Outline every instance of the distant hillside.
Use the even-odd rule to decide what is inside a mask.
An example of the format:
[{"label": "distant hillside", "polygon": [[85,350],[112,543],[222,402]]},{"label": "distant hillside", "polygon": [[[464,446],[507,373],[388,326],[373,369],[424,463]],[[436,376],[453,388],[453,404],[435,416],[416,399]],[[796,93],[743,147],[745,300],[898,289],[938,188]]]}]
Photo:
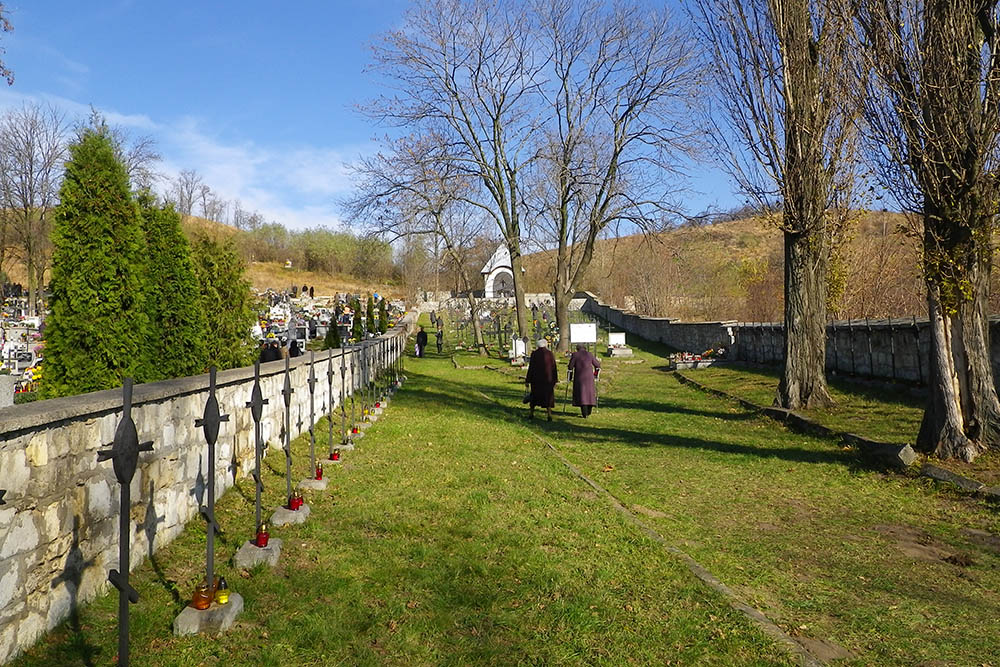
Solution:
[{"label": "distant hillside", "polygon": [[[640,235],[600,241],[590,268],[580,288],[596,292],[608,300],[647,315],[695,320],[732,319],[750,321],[780,321],[783,307],[783,269],[782,232],[760,217],[707,225],[682,227],[651,237]],[[831,304],[833,318],[885,317],[923,314],[925,304],[915,241],[901,231],[906,220],[900,214],[872,212],[861,215],[839,254],[837,289]],[[528,291],[550,291],[555,269],[555,251],[531,254],[525,258]]]}]

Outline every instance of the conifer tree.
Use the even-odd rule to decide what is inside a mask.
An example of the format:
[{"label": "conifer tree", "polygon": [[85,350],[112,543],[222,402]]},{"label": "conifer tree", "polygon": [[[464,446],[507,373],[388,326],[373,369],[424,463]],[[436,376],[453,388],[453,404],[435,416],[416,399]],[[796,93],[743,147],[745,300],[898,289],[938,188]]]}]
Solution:
[{"label": "conifer tree", "polygon": [[374,314],[374,301],[372,295],[369,295],[366,303],[366,331],[369,335],[376,333],[376,328]]},{"label": "conifer tree", "polygon": [[363,329],[362,314],[360,302],[360,298],[358,297],[353,300],[351,304],[352,310],[352,338],[359,343],[363,337]]},{"label": "conifer tree", "polygon": [[253,306],[249,283],[245,277],[245,265],[231,242],[216,240],[199,234],[193,240],[191,246],[194,265],[200,291],[200,306],[206,318],[205,338],[208,364],[224,369],[246,366],[252,362],[256,350],[250,333],[256,317]]},{"label": "conifer tree", "polygon": [[338,323],[335,318],[331,318],[327,332],[324,341],[324,349],[337,349],[341,347],[341,340]]},{"label": "conifer tree", "polygon": [[57,397],[116,387],[128,376],[142,382],[144,342],[147,326],[142,274],[145,268],[145,244],[138,207],[132,196],[125,167],[115,158],[115,149],[106,127],[84,130],[76,143],[69,147],[70,154],[53,219],[52,292],[51,313],[46,322],[45,375],[42,386],[43,397]]},{"label": "conifer tree", "polygon": [[207,368],[206,321],[200,298],[200,290],[190,253],[189,245],[182,231],[180,216],[170,204],[159,207],[150,193],[144,193],[138,197],[147,250],[146,312],[150,323],[146,338],[146,357],[149,367],[144,375],[147,381],[189,376],[203,371]]},{"label": "conifer tree", "polygon": [[386,299],[382,298],[379,303],[379,310],[378,327],[379,333],[384,334],[388,328],[388,316],[386,303]]}]

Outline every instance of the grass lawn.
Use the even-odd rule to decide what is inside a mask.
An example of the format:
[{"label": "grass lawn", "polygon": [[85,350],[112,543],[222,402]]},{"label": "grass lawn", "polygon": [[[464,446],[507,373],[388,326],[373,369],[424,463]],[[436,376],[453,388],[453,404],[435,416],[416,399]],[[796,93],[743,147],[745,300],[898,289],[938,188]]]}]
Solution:
[{"label": "grass lawn", "polygon": [[[549,442],[673,546],[679,547],[819,657],[846,656],[846,664],[1000,664],[1000,557],[989,537],[1000,532],[997,514],[986,505],[939,490],[920,480],[868,471],[830,440],[805,437],[727,402],[686,387],[658,369],[666,363],[656,347],[636,347],[639,365],[605,359],[600,408],[586,421],[573,410],[553,422],[525,421],[520,370],[461,370],[430,348],[425,359],[408,359],[409,382],[340,468],[329,469],[330,489],[306,497],[314,512],[306,525],[273,529],[286,545],[278,568],[236,573],[227,562],[252,529],[252,481],[244,481],[220,500],[216,515],[227,534],[217,541],[217,566],[248,604],[235,629],[220,637],[173,638],[170,625],[203,572],[205,533],[199,520],[132,574],[142,602],[132,607],[133,662],[138,665],[291,665],[646,664],[785,665],[796,661],[719,595],[695,578],[683,562],[613,509],[608,500],[570,472],[545,444]],[[115,652],[117,596],[108,595],[82,608],[77,618],[57,628],[14,665],[109,664]],[[265,464],[268,507],[277,506],[284,488],[282,457],[273,449]],[[296,440],[296,479],[307,476],[307,440]]]},{"label": "grass lawn", "polygon": [[[854,433],[873,440],[903,444],[915,442],[924,409],[924,400],[906,393],[897,393],[885,388],[871,387],[834,378],[829,381],[829,391],[836,404],[829,408],[798,411],[804,416],[835,430]],[[763,406],[772,406],[780,379],[780,370],[741,366],[717,367],[682,371],[689,377],[706,386],[725,391]]]}]

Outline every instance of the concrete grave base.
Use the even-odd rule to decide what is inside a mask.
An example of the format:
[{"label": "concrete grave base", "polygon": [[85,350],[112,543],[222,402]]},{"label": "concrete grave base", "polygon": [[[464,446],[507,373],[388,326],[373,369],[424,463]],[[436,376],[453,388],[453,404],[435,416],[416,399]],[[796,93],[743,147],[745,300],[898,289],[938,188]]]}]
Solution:
[{"label": "concrete grave base", "polygon": [[[304,479],[299,482],[298,487],[299,489],[312,490],[320,490],[318,491],[326,490],[328,481],[327,479],[318,480],[314,479]],[[327,464],[334,464],[339,463],[339,461],[328,461]]]},{"label": "concrete grave base", "polygon": [[220,605],[213,602],[210,608],[203,610],[198,610],[192,607],[186,607],[175,619],[173,627],[174,635],[181,636],[199,634],[215,634],[224,632],[230,628],[239,614],[243,611],[244,605],[243,598],[237,593],[231,591],[228,604]]},{"label": "concrete grave base", "polygon": [[626,348],[616,347],[609,347],[607,350],[607,355],[613,358],[618,357],[629,357],[633,356],[633,352],[632,348],[624,347]]},{"label": "concrete grave base", "polygon": [[359,429],[359,433],[352,433],[351,436],[352,440],[356,440],[361,438],[364,437],[364,431]]},{"label": "concrete grave base", "polygon": [[342,452],[349,451],[354,451],[354,446],[353,442],[348,442],[340,444],[336,448]]},{"label": "concrete grave base", "polygon": [[270,522],[272,526],[279,526],[283,525],[304,523],[308,517],[311,511],[308,504],[304,504],[297,510],[290,510],[285,507],[277,507],[271,517]]},{"label": "concrete grave base", "polygon": [[277,565],[280,555],[282,544],[282,540],[277,538],[270,538],[266,547],[257,547],[252,541],[248,540],[238,551],[234,557],[234,565],[238,568],[245,569],[249,569],[258,564],[263,563],[273,567]]},{"label": "concrete grave base", "polygon": [[371,418],[374,420],[375,419],[379,416],[383,414],[384,410],[382,407],[377,407],[372,410],[372,414]]}]

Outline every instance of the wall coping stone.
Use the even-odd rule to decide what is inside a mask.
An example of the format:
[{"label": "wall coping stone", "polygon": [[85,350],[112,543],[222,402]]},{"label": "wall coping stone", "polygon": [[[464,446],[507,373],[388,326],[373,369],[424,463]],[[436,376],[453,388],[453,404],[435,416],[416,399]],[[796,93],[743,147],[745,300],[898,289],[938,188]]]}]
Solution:
[{"label": "wall coping stone", "polygon": [[[122,394],[121,387],[72,396],[49,399],[7,407],[0,411],[0,435],[5,439],[13,438],[25,431],[66,421],[101,417],[122,410]],[[161,402],[169,399],[208,392],[209,373],[135,385],[133,391],[133,409],[145,404]],[[217,375],[217,389],[245,383],[254,376],[254,365],[221,371]],[[266,378],[284,373],[284,359],[261,364],[261,377]],[[391,338],[401,335],[407,335],[407,327],[396,326],[378,338]],[[309,354],[290,360],[290,370],[309,365]],[[333,357],[338,359],[345,348],[336,348]],[[317,355],[317,362],[326,360],[325,349],[322,356]]]}]

